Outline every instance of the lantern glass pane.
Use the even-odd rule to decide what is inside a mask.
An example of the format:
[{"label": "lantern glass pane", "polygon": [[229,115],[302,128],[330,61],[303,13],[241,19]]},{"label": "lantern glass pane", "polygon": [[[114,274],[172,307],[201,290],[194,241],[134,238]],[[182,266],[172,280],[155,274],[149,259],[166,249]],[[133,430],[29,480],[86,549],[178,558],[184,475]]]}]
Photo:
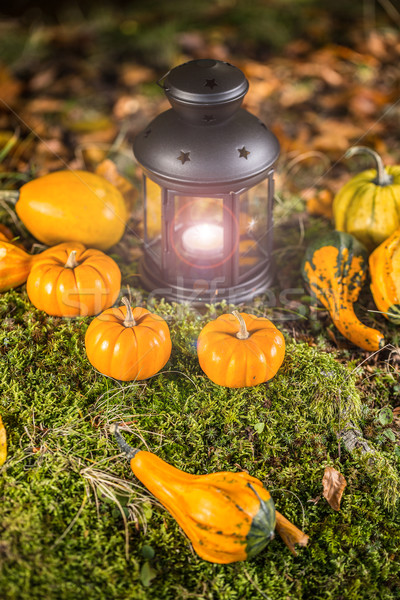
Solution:
[{"label": "lantern glass pane", "polygon": [[239,220],[240,232],[239,255],[239,278],[248,276],[249,270],[257,270],[258,266],[264,261],[271,244],[272,228],[270,213],[271,200],[269,198],[269,194],[268,179],[255,186],[244,193],[240,197],[240,207]]},{"label": "lantern glass pane", "polygon": [[174,222],[172,234],[175,251],[179,258],[204,265],[213,265],[221,260],[224,249],[223,206],[222,198],[204,197],[199,197],[176,195],[175,200]]},{"label": "lantern glass pane", "polygon": [[147,249],[158,264],[160,264],[161,258],[162,203],[162,189],[157,183],[146,177],[144,178],[145,192],[144,196],[145,200],[145,238]]}]

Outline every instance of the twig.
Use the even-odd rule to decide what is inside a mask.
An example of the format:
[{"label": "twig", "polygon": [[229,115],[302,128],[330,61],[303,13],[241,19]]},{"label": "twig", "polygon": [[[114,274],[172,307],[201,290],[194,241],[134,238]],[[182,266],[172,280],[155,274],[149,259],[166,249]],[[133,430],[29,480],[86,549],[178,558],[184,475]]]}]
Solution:
[{"label": "twig", "polygon": [[[340,438],[343,442],[347,451],[351,453],[356,449],[360,449],[362,454],[371,453],[371,454],[375,453],[375,450],[369,446],[368,442],[364,438],[362,433],[350,420],[346,425],[346,429],[342,430],[339,435]],[[374,458],[371,458],[372,463]]]}]

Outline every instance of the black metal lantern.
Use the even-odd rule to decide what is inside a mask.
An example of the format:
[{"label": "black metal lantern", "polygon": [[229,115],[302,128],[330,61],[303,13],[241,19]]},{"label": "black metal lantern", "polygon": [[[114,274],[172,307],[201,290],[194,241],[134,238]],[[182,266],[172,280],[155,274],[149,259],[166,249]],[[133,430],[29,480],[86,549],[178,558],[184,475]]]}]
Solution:
[{"label": "black metal lantern", "polygon": [[225,299],[233,303],[242,302],[267,290],[272,281],[272,207],[274,191],[273,166],[279,154],[279,141],[259,119],[240,107],[248,88],[248,81],[239,69],[225,62],[203,59],[188,62],[173,69],[163,78],[162,86],[172,107],[154,119],[135,139],[134,153],[144,172],[144,254],[140,269],[143,287],[168,300],[187,301],[199,304]]}]

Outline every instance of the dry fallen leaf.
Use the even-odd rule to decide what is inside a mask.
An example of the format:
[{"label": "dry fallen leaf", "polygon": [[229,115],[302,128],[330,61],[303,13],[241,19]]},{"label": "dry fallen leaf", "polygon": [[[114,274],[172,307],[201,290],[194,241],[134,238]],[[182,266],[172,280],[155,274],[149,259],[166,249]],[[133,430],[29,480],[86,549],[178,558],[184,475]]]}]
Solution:
[{"label": "dry fallen leaf", "polygon": [[13,106],[18,99],[22,89],[22,83],[17,79],[13,75],[6,65],[0,64],[0,78],[1,98],[2,102],[0,108],[4,109],[5,106],[9,105]]},{"label": "dry fallen leaf", "polygon": [[333,509],[338,511],[340,508],[340,502],[345,488],[347,483],[343,475],[338,471],[332,467],[326,467],[322,481],[323,487],[323,495]]},{"label": "dry fallen leaf", "polygon": [[331,191],[327,189],[315,190],[317,189],[310,188],[303,193],[303,196],[306,200],[306,208],[308,213],[312,215],[321,216],[331,219],[332,217],[332,211],[333,195]]},{"label": "dry fallen leaf", "polygon": [[6,431],[0,415],[0,466],[3,465],[6,460],[7,456],[7,448]]}]

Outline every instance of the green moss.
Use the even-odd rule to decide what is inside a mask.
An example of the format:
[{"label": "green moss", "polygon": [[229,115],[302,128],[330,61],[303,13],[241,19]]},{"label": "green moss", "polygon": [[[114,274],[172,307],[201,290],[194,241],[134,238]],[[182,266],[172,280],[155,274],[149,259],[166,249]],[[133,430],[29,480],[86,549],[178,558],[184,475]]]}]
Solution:
[{"label": "green moss", "polygon": [[[372,389],[360,391],[358,370],[344,366],[330,354],[288,338],[285,363],[273,381],[253,388],[231,389],[216,386],[202,372],[197,361],[196,340],[202,325],[228,307],[211,307],[203,314],[186,306],[153,301],[151,309],[163,315],[170,325],[174,351],[164,370],[146,382],[119,384],[94,371],[84,355],[84,335],[90,319],[70,320],[51,318],[32,308],[24,291],[13,291],[0,296],[1,412],[8,432],[9,458],[1,473],[0,588],[7,600],[26,599],[114,598],[157,599],[197,598],[235,600],[261,598],[261,590],[268,598],[339,598],[346,588],[346,598],[394,598],[399,574],[398,510],[392,510],[399,496],[398,462],[389,441],[378,447],[377,460],[373,466],[366,459],[339,449],[338,435],[343,415],[367,426],[375,417],[375,409],[365,410],[372,402]],[[132,474],[127,463],[116,457],[118,450],[107,429],[111,422],[124,419],[132,424],[126,438],[133,445],[147,447],[180,469],[199,474],[221,470],[247,470],[270,489],[278,510],[307,532],[311,543],[294,557],[277,537],[252,562],[213,566],[194,555],[174,519],[158,506]],[[348,480],[340,512],[334,512],[322,497],[321,481],[326,465],[336,466]],[[140,551],[144,545],[152,547],[155,556],[149,562]],[[126,532],[130,551],[126,557]],[[153,578],[145,579],[150,567]]]}]

